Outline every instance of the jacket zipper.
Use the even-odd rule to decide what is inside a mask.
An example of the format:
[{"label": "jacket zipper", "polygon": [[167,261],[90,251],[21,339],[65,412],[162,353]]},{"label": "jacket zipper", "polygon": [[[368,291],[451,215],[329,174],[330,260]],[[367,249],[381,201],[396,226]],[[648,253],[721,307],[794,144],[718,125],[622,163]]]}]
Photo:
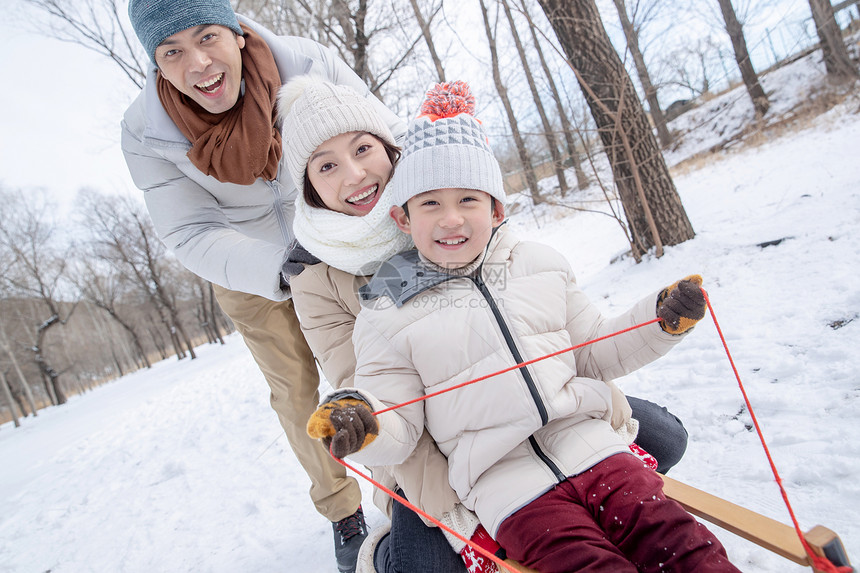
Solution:
[{"label": "jacket zipper", "polygon": [[[282,195],[280,185],[277,179],[275,180],[266,180],[266,182],[272,191],[274,198],[274,209],[279,225],[281,231],[284,238],[284,243],[286,247],[289,247],[293,240],[292,234],[290,232],[283,212],[282,203]],[[279,168],[278,176],[280,176],[280,166]]]},{"label": "jacket zipper", "polygon": [[[471,279],[488,303],[501,330],[509,350],[517,364],[524,362],[511,333],[494,299],[481,275],[481,268]],[[542,427],[548,422],[548,413],[529,370],[524,366],[519,368],[539,413]],[[558,467],[540,448],[534,436],[530,436],[529,441],[536,454],[554,474],[558,481],[563,481],[568,478]]]}]

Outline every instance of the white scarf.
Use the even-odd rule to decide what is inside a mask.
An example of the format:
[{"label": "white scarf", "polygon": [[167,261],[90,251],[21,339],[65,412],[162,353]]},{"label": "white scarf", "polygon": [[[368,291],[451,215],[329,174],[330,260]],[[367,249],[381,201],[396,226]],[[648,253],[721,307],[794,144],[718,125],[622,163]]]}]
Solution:
[{"label": "white scarf", "polygon": [[299,243],[310,253],[331,266],[356,276],[368,276],[374,274],[382,264],[393,255],[412,247],[411,237],[399,230],[389,215],[393,193],[383,191],[382,196],[370,212],[364,216],[353,216],[322,208],[309,207],[300,192],[295,202],[296,212],[294,223],[294,233]]}]

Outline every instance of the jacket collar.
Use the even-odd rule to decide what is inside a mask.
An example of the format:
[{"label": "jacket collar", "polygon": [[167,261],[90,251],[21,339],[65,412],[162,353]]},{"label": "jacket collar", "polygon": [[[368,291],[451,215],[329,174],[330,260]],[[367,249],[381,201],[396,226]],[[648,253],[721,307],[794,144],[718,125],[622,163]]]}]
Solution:
[{"label": "jacket collar", "polygon": [[410,299],[426,290],[444,282],[458,277],[443,272],[439,269],[429,267],[421,261],[419,253],[416,248],[393,256],[381,266],[373,276],[370,281],[359,289],[359,295],[362,301],[372,301],[384,296],[390,298],[398,308],[402,306]]},{"label": "jacket collar", "polygon": [[469,275],[448,274],[441,268],[435,265],[425,263],[416,248],[393,256],[381,266],[368,283],[359,288],[359,296],[362,301],[372,301],[384,296],[390,298],[398,308],[419,294],[444,282],[464,277],[481,276],[484,264],[504,234],[499,232],[505,221],[500,226],[494,229],[488,245],[476,270]]}]

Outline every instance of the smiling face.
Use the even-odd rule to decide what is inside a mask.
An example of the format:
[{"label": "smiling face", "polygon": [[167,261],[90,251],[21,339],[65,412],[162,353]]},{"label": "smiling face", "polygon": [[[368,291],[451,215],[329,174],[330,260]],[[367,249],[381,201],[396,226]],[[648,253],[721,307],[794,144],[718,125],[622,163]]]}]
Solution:
[{"label": "smiling face", "polygon": [[407,201],[408,215],[402,207],[393,206],[390,214],[401,231],[411,235],[416,247],[427,259],[444,268],[453,269],[464,267],[476,259],[486,247],[492,235],[492,229],[499,226],[504,219],[504,206],[498,201],[493,201],[490,195],[481,191],[455,188],[426,191]]},{"label": "smiling face", "polygon": [[307,178],[327,208],[333,211],[353,216],[365,216],[376,205],[392,173],[392,163],[381,141],[368,132],[348,132],[334,137],[321,144],[310,157],[307,167]]},{"label": "smiling face", "polygon": [[232,108],[238,100],[241,86],[242,72],[241,50],[245,45],[245,39],[224,26],[216,25],[203,25],[184,30],[170,36],[156,48],[155,55],[157,64],[162,74],[174,87],[197,103],[207,111],[215,114],[222,113]]}]

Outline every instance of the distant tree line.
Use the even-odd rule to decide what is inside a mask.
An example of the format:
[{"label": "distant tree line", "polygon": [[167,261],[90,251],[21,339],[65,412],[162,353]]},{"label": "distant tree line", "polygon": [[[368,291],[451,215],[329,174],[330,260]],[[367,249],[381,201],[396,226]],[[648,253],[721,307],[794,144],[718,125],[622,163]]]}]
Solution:
[{"label": "distant tree line", "polygon": [[79,193],[75,213],[58,221],[58,207],[50,202],[43,191],[0,188],[0,327],[0,421],[36,414],[41,407],[66,403],[69,396],[169,357],[194,359],[194,347],[206,342],[221,343],[234,328],[213,299],[211,285],[180,266],[157,238],[140,199],[83,190]]}]

